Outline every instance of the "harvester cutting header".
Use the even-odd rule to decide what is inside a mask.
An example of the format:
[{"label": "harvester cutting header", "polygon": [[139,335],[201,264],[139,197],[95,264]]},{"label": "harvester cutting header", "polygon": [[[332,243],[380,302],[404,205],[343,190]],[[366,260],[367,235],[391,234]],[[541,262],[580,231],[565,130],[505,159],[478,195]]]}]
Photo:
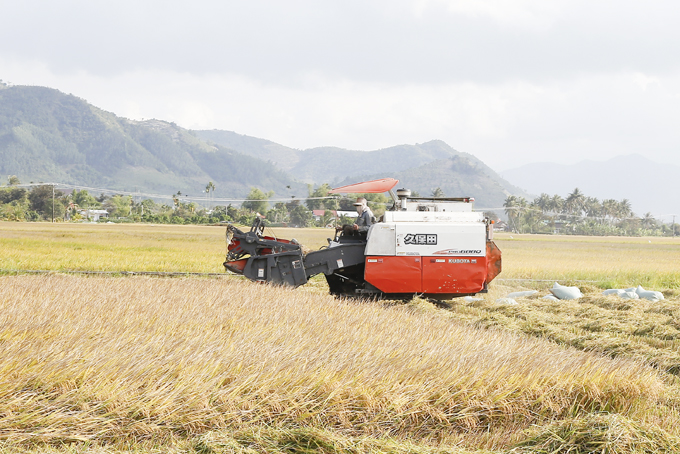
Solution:
[{"label": "harvester cutting header", "polygon": [[493,223],[481,213],[472,211],[472,197],[459,198],[411,197],[411,192],[405,189],[393,190],[399,180],[388,178],[335,188],[330,193],[378,193],[389,192],[394,201],[393,207],[367,229],[338,228],[334,238],[322,249],[304,254],[301,245],[294,241],[265,236],[263,219],[257,218],[249,231],[244,232],[231,225],[227,227],[227,256],[224,265],[227,270],[243,275],[254,281],[273,283],[297,287],[306,283],[313,276],[323,272],[332,294],[401,297],[417,294],[439,299],[443,299],[486,292],[488,284],[501,272],[501,252],[493,241]]}]

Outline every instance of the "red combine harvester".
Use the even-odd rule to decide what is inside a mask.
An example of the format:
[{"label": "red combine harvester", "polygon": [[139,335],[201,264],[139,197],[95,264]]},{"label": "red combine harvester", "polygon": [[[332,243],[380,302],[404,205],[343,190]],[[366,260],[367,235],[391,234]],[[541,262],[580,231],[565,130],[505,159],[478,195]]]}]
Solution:
[{"label": "red combine harvester", "polygon": [[389,192],[395,203],[366,233],[337,228],[335,237],[322,249],[304,254],[298,242],[264,236],[264,222],[258,217],[249,231],[244,232],[231,225],[227,227],[228,254],[224,265],[227,270],[243,275],[254,281],[294,286],[304,285],[313,276],[321,273],[325,275],[331,293],[342,295],[370,295],[400,298],[416,294],[438,299],[444,299],[486,292],[488,284],[501,272],[501,252],[492,240],[493,223],[481,213],[472,211],[472,198],[456,198],[410,197],[411,191],[403,189],[392,191],[398,180],[389,178],[335,188],[331,193],[378,193]]}]

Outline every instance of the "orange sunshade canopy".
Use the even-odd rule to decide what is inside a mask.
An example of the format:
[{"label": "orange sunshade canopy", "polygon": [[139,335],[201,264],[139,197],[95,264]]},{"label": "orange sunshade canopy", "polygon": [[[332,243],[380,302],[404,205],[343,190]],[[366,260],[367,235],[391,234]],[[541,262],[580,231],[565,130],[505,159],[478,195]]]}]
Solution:
[{"label": "orange sunshade canopy", "polygon": [[391,190],[400,181],[392,178],[386,178],[384,179],[375,180],[348,185],[333,189],[328,193],[382,193]]}]

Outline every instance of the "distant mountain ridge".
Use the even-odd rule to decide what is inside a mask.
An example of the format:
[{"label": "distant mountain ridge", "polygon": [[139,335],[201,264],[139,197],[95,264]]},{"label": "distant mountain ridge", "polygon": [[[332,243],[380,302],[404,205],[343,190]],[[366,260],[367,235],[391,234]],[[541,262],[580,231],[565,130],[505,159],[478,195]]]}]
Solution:
[{"label": "distant mountain ridge", "polygon": [[[503,203],[508,195],[529,196],[525,191],[512,185],[498,176],[492,169],[472,155],[457,152],[457,154],[396,173],[380,173],[363,176],[359,179],[371,180],[391,176],[400,180],[399,185],[417,192],[422,196],[430,196],[437,188],[441,189],[445,196],[454,197],[475,197],[475,208],[494,211],[503,218]],[[347,179],[339,184],[349,184],[351,180]]]},{"label": "distant mountain ridge", "polygon": [[215,184],[214,197],[242,198],[254,187],[274,192],[276,198],[306,197],[309,184],[356,182],[375,177],[389,176],[401,179],[403,184],[427,196],[438,186],[449,196],[473,196],[481,207],[499,206],[508,194],[522,194],[474,156],[456,151],[444,142],[437,140],[415,145],[399,145],[375,151],[359,151],[328,147],[298,150],[266,140],[226,131],[190,131],[170,122],[159,120],[133,121],[102,110],[77,97],[50,88],[0,85],[0,175],[17,175],[22,182],[55,182],[128,191],[152,192],[169,195],[180,191],[185,195],[200,197],[210,180]]},{"label": "distant mountain ridge", "polygon": [[272,189],[283,195],[291,194],[305,195],[306,187],[275,166],[219,145],[209,145],[189,131],[171,123],[158,120],[133,121],[118,117],[95,107],[81,99],[49,88],[14,86],[0,90],[0,174],[17,175],[23,181],[44,181],[86,185],[131,191],[135,189],[171,194],[179,190],[185,194],[199,195],[210,180],[216,184],[215,196],[246,196],[251,186]]},{"label": "distant mountain ridge", "polygon": [[412,145],[400,145],[373,151],[348,150],[332,147],[323,147],[301,150],[284,147],[269,141],[245,136],[230,131],[204,130],[195,132],[197,136],[216,143],[242,151],[252,156],[264,157],[286,169],[297,178],[316,183],[328,182],[335,186],[387,177],[392,177],[400,180],[399,187],[406,187],[428,197],[436,188],[440,188],[448,197],[471,196],[477,200],[477,208],[494,208],[500,216],[504,214],[500,209],[508,195],[529,196],[526,192],[501,178],[494,170],[472,155],[457,151],[441,140],[433,140],[425,143]]},{"label": "distant mountain ridge", "polygon": [[233,131],[219,130],[195,130],[193,131],[200,139],[232,149],[237,150],[242,153],[261,160],[275,163],[283,169],[287,171],[291,170],[300,159],[299,150],[287,147],[271,141],[250,136],[239,134]]},{"label": "distant mountain ridge", "polygon": [[532,194],[537,195],[544,192],[551,195],[556,194],[565,197],[577,187],[585,194],[600,199],[611,198],[617,200],[628,199],[631,203],[634,212],[639,216],[649,212],[656,216],[676,214],[680,217],[680,203],[674,195],[680,193],[680,167],[672,165],[656,163],[639,154],[621,156],[605,161],[595,161],[587,160],[571,165],[564,165],[552,163],[533,163],[502,172],[504,178]]},{"label": "distant mountain ridge", "polygon": [[335,183],[349,177],[376,172],[397,172],[456,155],[458,152],[442,141],[436,140],[421,144],[409,145],[400,145],[378,150],[368,151],[348,150],[336,147],[319,147],[302,150],[285,147],[272,142],[242,135],[230,131],[212,130],[196,130],[196,135],[206,140],[276,164],[287,171],[297,179],[310,183],[328,182]]}]

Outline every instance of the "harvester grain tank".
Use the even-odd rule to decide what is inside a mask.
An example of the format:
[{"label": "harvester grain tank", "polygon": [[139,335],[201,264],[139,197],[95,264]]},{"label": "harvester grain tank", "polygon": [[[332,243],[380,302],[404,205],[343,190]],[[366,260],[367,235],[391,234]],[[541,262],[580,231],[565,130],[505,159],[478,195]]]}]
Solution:
[{"label": "harvester grain tank", "polygon": [[402,189],[392,192],[399,180],[388,178],[335,188],[330,193],[378,193],[389,192],[395,203],[366,233],[337,228],[335,237],[322,249],[304,254],[301,245],[293,240],[286,240],[264,235],[264,222],[258,217],[249,231],[244,232],[232,225],[227,227],[228,253],[224,265],[227,270],[243,275],[252,280],[297,287],[306,283],[312,276],[323,273],[333,294],[401,297],[417,294],[439,299],[443,299],[486,292],[488,285],[501,271],[501,252],[493,241],[493,222],[471,208],[474,199],[468,197],[456,198],[412,197],[410,191]]}]

